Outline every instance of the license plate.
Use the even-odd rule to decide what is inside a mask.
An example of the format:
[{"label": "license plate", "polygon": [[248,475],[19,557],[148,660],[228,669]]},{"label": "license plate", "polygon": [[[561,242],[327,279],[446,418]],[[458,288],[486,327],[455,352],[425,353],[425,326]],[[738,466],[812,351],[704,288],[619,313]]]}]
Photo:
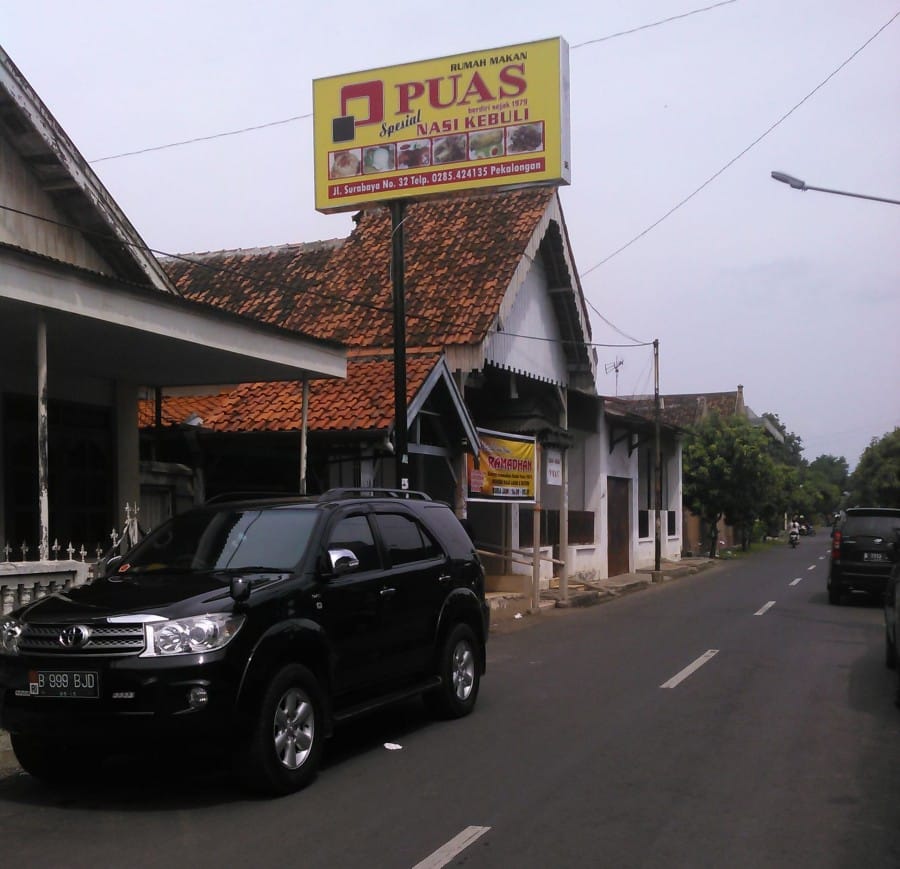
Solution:
[{"label": "license plate", "polygon": [[887,561],[887,554],[882,552],[863,552],[863,561],[873,561],[878,562]]},{"label": "license plate", "polygon": [[29,692],[30,696],[60,698],[99,698],[99,677],[97,672],[91,671],[29,671]]}]

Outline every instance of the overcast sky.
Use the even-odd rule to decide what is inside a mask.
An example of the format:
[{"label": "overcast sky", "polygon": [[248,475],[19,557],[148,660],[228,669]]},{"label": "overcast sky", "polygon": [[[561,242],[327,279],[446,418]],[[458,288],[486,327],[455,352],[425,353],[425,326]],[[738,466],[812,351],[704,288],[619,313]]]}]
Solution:
[{"label": "overcast sky", "polygon": [[[900,424],[900,206],[796,189],[770,180],[771,169],[782,170],[822,187],[900,200],[900,0],[552,0],[459,0],[446,4],[248,0],[78,0],[0,0],[0,41],[150,246],[166,253],[242,248],[346,236],[352,227],[349,215],[319,215],[314,208],[312,157],[312,79],[562,35],[571,47],[572,184],[559,193],[586,297],[616,330],[592,313],[596,342],[660,341],[660,380],[663,393],[728,391],[743,383],[746,401],[758,413],[773,412],[803,440],[806,458],[842,454],[853,468],[866,444]],[[653,392],[650,349],[600,349],[599,390],[605,395]],[[116,159],[101,158],[281,121],[263,129]],[[618,377],[605,371],[622,359]]]}]

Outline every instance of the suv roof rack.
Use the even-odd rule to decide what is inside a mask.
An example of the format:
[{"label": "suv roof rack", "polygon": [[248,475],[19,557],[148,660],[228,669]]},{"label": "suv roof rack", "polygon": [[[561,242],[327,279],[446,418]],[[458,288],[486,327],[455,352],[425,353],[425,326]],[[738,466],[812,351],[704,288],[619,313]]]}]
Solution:
[{"label": "suv roof rack", "polygon": [[309,496],[305,496],[295,493],[282,491],[278,492],[270,491],[255,491],[250,490],[244,491],[223,492],[212,496],[206,499],[203,504],[212,504],[233,501],[291,499],[307,498]]},{"label": "suv roof rack", "polygon": [[349,498],[394,498],[410,500],[432,500],[428,494],[420,491],[380,488],[334,488],[328,490],[319,497],[319,501],[331,501]]}]

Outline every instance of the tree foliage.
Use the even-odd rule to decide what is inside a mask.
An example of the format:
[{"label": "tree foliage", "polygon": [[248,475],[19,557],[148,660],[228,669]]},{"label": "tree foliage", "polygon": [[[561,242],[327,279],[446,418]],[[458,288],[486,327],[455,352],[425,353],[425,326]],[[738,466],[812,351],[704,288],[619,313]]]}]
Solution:
[{"label": "tree foliage", "polygon": [[809,464],[809,470],[820,477],[826,483],[836,486],[842,493],[846,488],[849,476],[849,468],[847,460],[843,457],[838,457],[831,455],[825,454],[819,456]]},{"label": "tree foliage", "polygon": [[777,482],[778,470],[769,450],[766,435],[740,416],[721,417],[712,412],[692,428],[684,446],[684,497],[686,505],[706,522],[710,530],[709,556],[715,557],[718,538],[718,523],[723,520],[739,528],[746,547],[753,522],[763,512]]},{"label": "tree foliage", "polygon": [[849,503],[853,505],[895,507],[900,507],[900,428],[896,428],[879,439],[873,438],[869,445],[863,453],[858,464],[849,481]]},{"label": "tree foliage", "polygon": [[805,467],[807,463],[802,454],[803,450],[802,439],[797,435],[789,430],[776,413],[767,412],[762,415],[783,435],[783,443],[773,439],[767,439],[767,448],[775,462],[790,467]]},{"label": "tree foliage", "polygon": [[783,436],[783,443],[739,416],[720,417],[710,413],[691,429],[684,445],[683,489],[685,506],[703,519],[710,531],[709,556],[715,558],[720,522],[724,521],[735,527],[745,548],[749,542],[751,528],[757,525],[772,536],[783,531],[785,517],[802,516],[815,525],[824,520],[843,504],[900,507],[900,428],[871,441],[852,476],[844,456],[822,455],[810,462],[804,459],[801,439],[787,428],[775,413],[765,413],[765,417]]}]

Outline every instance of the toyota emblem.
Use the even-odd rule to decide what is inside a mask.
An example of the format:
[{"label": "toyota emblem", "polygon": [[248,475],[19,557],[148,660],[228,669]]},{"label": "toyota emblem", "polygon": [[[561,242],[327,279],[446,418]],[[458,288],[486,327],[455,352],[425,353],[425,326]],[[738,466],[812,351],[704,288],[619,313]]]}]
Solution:
[{"label": "toyota emblem", "polygon": [[83,625],[73,625],[62,630],[59,636],[59,642],[64,648],[75,649],[83,647],[90,637],[90,632],[89,628]]}]

